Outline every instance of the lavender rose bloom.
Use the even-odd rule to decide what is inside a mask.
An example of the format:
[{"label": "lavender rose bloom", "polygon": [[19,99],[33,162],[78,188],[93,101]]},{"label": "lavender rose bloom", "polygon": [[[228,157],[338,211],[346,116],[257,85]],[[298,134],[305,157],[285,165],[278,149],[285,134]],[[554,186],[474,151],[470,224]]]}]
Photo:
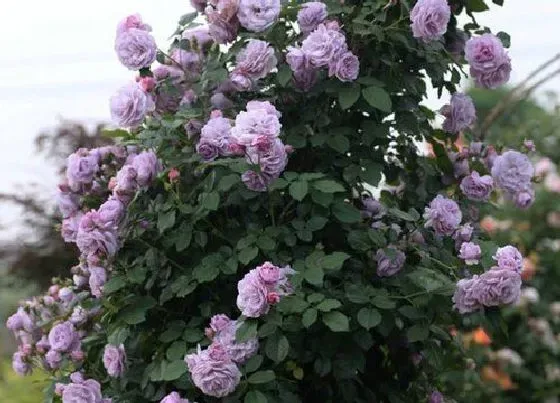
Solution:
[{"label": "lavender rose bloom", "polygon": [[418,0],[418,1],[412,10],[410,15],[412,31],[415,38],[420,38],[426,41],[438,40],[447,30],[447,24],[449,23],[451,12],[450,8],[446,0]]},{"label": "lavender rose bloom", "polygon": [[513,200],[516,206],[521,209],[526,209],[531,206],[534,201],[535,194],[533,189],[528,187],[527,189],[521,191],[515,195],[514,194]]},{"label": "lavender rose bloom", "polygon": [[280,133],[281,125],[277,116],[270,114],[265,111],[258,109],[254,109],[254,110],[242,111],[236,116],[235,125],[231,130],[231,136],[236,143],[247,147],[252,145],[253,142],[260,136],[265,136],[271,139],[278,137]]},{"label": "lavender rose bloom", "polygon": [[530,186],[531,180],[534,174],[534,169],[530,161],[526,155],[516,151],[506,151],[495,159],[491,169],[491,173],[497,186],[503,190],[511,194],[516,194]]},{"label": "lavender rose bloom", "polygon": [[512,68],[510,59],[508,59],[494,71],[489,73],[481,73],[475,70],[471,70],[471,73],[474,80],[476,86],[479,87],[489,89],[494,89],[499,87],[509,81]]},{"label": "lavender rose bloom", "polygon": [[62,394],[62,403],[108,403],[111,401],[102,398],[100,385],[96,380],[91,379],[79,382],[73,382],[64,386]]},{"label": "lavender rose bloom", "polygon": [[126,17],[120,21],[117,27],[117,36],[131,29],[137,29],[149,32],[153,29],[149,25],[144,23],[140,15],[138,14],[134,14]]},{"label": "lavender rose bloom", "polygon": [[196,152],[201,156],[203,160],[207,161],[211,161],[219,156],[219,147],[212,141],[208,138],[201,138],[196,146]]},{"label": "lavender rose bloom", "polygon": [[268,289],[266,285],[259,276],[257,270],[253,269],[248,273],[238,283],[238,289],[237,306],[241,313],[247,317],[256,318],[268,313],[270,306],[267,299],[268,293]]},{"label": "lavender rose bloom", "polygon": [[55,350],[49,350],[45,355],[45,360],[50,369],[57,369],[59,368],[63,358],[60,352]]},{"label": "lavender rose bloom", "polygon": [[454,305],[454,309],[458,310],[460,314],[470,313],[478,310],[482,307],[477,297],[476,288],[478,286],[479,276],[475,275],[473,278],[467,279],[462,279],[457,282],[454,294],[452,298]]},{"label": "lavender rose bloom", "polygon": [[183,40],[187,40],[196,44],[199,48],[203,49],[212,44],[213,40],[210,34],[208,26],[200,26],[185,30],[181,35]]},{"label": "lavender rose bloom", "polygon": [[150,184],[153,180],[157,174],[159,170],[159,164],[156,156],[154,152],[150,151],[144,151],[135,156],[131,164],[137,173],[136,180],[139,186],[146,186]]},{"label": "lavender rose bloom", "polygon": [[79,209],[79,196],[73,193],[63,192],[59,191],[57,195],[57,200],[59,209],[62,214],[63,218],[67,218],[71,216],[76,213]]},{"label": "lavender rose bloom", "polygon": [[70,243],[76,242],[80,222],[83,214],[79,212],[74,215],[62,220],[61,234],[65,242]]},{"label": "lavender rose bloom", "polygon": [[103,361],[104,366],[107,371],[108,375],[112,377],[120,377],[123,373],[125,369],[126,354],[123,344],[119,345],[118,347],[107,343],[104,350]]},{"label": "lavender rose bloom", "polygon": [[465,44],[465,58],[469,64],[471,74],[477,86],[485,88],[496,88],[509,80],[511,69],[511,61],[504,48],[499,38],[494,35],[488,33],[477,37],[472,38]]},{"label": "lavender rose bloom", "polygon": [[85,323],[86,322],[88,318],[88,314],[86,310],[81,306],[75,306],[69,319],[69,320],[73,325],[78,326]]},{"label": "lavender rose bloom", "polygon": [[18,351],[13,354],[12,359],[12,369],[19,375],[23,376],[27,375],[31,373],[32,369],[31,365],[27,362],[25,361],[25,357],[23,353]]},{"label": "lavender rose bloom", "polygon": [[238,364],[242,364],[254,355],[255,355],[258,350],[259,344],[257,338],[252,338],[243,342],[236,342],[236,332],[241,324],[236,321],[230,321],[221,328],[223,329],[217,331],[212,342],[216,342],[223,346],[228,354],[232,361]]},{"label": "lavender rose bloom", "polygon": [[346,38],[342,32],[327,28],[323,23],[317,27],[318,28],[303,40],[301,48],[307,59],[311,67],[318,68],[326,66],[334,60],[338,60],[347,50]]},{"label": "lavender rose bloom", "polygon": [[461,210],[455,201],[445,198],[441,195],[439,195],[433,199],[429,206],[425,208],[424,219],[426,219],[425,228],[433,227],[437,235],[452,235],[461,222],[462,218]]},{"label": "lavender rose bloom", "polygon": [[238,0],[219,0],[217,4],[216,8],[209,6],[204,10],[209,23],[209,35],[218,43],[227,43],[235,40],[239,26],[239,21],[237,16],[238,6]]},{"label": "lavender rose bloom", "polygon": [[359,61],[358,57],[351,52],[346,52],[337,60],[329,65],[329,75],[331,75],[331,71],[340,81],[347,82],[356,80],[358,76],[359,72]]},{"label": "lavender rose bloom", "polygon": [[33,331],[34,329],[33,321],[29,315],[24,309],[23,307],[19,307],[17,311],[7,319],[6,323],[6,327],[11,331],[16,332],[22,330],[29,332]]},{"label": "lavender rose bloom", "polygon": [[92,295],[98,298],[102,296],[102,291],[105,284],[107,280],[107,273],[104,267],[91,266],[93,267],[89,267],[90,276],[89,277],[89,284]]},{"label": "lavender rose bloom", "polygon": [[216,109],[223,110],[229,109],[233,108],[234,104],[234,103],[221,92],[216,92],[218,93],[213,94],[210,99],[211,106]]},{"label": "lavender rose bloom", "polygon": [[272,179],[264,175],[255,172],[250,170],[242,174],[241,178],[243,183],[247,186],[247,188],[253,191],[259,192],[263,192],[267,191],[267,187],[272,181]]},{"label": "lavender rose bloom", "polygon": [[313,1],[304,3],[303,3],[301,8],[298,12],[297,16],[297,20],[301,30],[305,35],[311,32],[328,17],[327,7],[324,3],[320,2]]},{"label": "lavender rose bloom", "polygon": [[209,161],[214,159],[219,155],[226,156],[230,154],[229,147],[231,143],[231,125],[230,120],[219,115],[211,118],[202,128],[201,131],[200,141],[197,145],[197,152],[201,155],[204,160]]},{"label": "lavender rose bloom", "polygon": [[250,77],[244,73],[240,71],[234,71],[229,75],[229,80],[231,84],[236,91],[242,92],[249,91],[253,88],[254,84]]},{"label": "lavender rose bloom", "polygon": [[308,69],[310,68],[306,55],[302,49],[291,46],[287,48],[286,61],[290,67],[292,71],[298,71]]},{"label": "lavender rose bloom", "polygon": [[99,207],[99,218],[102,223],[111,224],[118,224],[124,215],[124,204],[117,199],[112,196]]},{"label": "lavender rose bloom", "polygon": [[74,326],[69,322],[63,322],[54,326],[50,331],[48,337],[49,343],[52,350],[58,351],[62,352],[69,351],[74,344],[76,340],[77,335],[75,331]]},{"label": "lavender rose bloom", "polygon": [[473,231],[474,230],[471,224],[467,223],[462,226],[459,227],[454,233],[452,237],[455,240],[456,248],[459,249],[462,243],[470,241],[472,237]]},{"label": "lavender rose bloom", "polygon": [[252,164],[259,164],[262,173],[271,177],[272,178],[277,178],[284,170],[287,164],[288,159],[284,144],[281,140],[277,138],[270,142],[266,137],[268,144],[263,150],[259,150],[259,147],[255,147],[255,146],[247,148],[247,161]]},{"label": "lavender rose bloom", "polygon": [[98,211],[92,210],[82,216],[78,230],[76,241],[77,246],[85,257],[99,256],[113,257],[118,249],[118,243],[116,231],[116,225],[101,222]]},{"label": "lavender rose bloom", "polygon": [[120,61],[124,66],[130,70],[138,70],[150,67],[156,58],[157,46],[153,36],[147,31],[139,29],[131,28],[117,36],[115,43],[115,50]]},{"label": "lavender rose bloom", "polygon": [[140,125],[148,113],[154,111],[155,105],[153,100],[150,95],[145,92],[137,83],[132,82],[118,90],[116,94],[111,97],[110,101],[111,117],[114,123],[120,126],[133,128]]},{"label": "lavender rose bloom", "polygon": [[509,269],[502,269],[498,267],[494,267],[479,276],[479,282],[476,287],[479,301],[486,306],[506,305],[515,303],[519,300],[522,282],[521,277],[517,272]]},{"label": "lavender rose bloom", "polygon": [[252,79],[253,80],[263,79],[270,71],[276,67],[277,61],[274,50],[267,42],[259,40],[250,39],[244,49],[239,52],[236,58],[237,65],[235,70]]},{"label": "lavender rose bloom", "polygon": [[262,32],[272,25],[277,19],[281,9],[280,0],[240,0],[239,3],[238,18],[241,25],[250,31],[257,32]]},{"label": "lavender rose bloom", "polygon": [[385,249],[378,249],[376,253],[375,259],[377,262],[377,275],[381,277],[388,277],[392,276],[396,274],[401,270],[404,265],[406,258],[405,252],[398,250],[395,246],[390,246]]},{"label": "lavender rose bloom", "polygon": [[507,246],[499,248],[498,249],[493,257],[493,259],[497,262],[499,269],[508,269],[518,273],[521,273],[523,265],[523,258],[521,254],[518,249],[511,245],[507,245]]},{"label": "lavender rose bloom", "polygon": [[476,171],[472,171],[469,175],[464,177],[461,182],[460,188],[464,195],[469,199],[475,201],[486,201],[488,200],[493,189],[493,180],[491,176],[487,175],[482,176]]},{"label": "lavender rose bloom", "polygon": [[182,399],[179,394],[178,392],[171,392],[171,393],[163,398],[160,402],[161,403],[190,403],[188,399]]},{"label": "lavender rose bloom", "polygon": [[450,133],[457,133],[473,126],[476,119],[476,111],[471,97],[462,93],[454,93],[451,98],[450,104],[445,106],[441,111],[442,115],[446,117],[446,118],[443,124],[443,130]]},{"label": "lavender rose bloom", "polygon": [[474,265],[478,264],[479,260],[481,257],[481,250],[480,246],[472,242],[463,242],[460,248],[459,258],[464,260],[466,265]]},{"label": "lavender rose bloom", "polygon": [[223,347],[218,344],[213,344],[206,350],[200,351],[196,354],[189,354],[185,358],[194,385],[202,391],[206,395],[220,398],[228,395],[234,391],[239,383],[241,377],[241,373],[236,364],[231,360]]},{"label": "lavender rose bloom", "polygon": [[444,403],[444,398],[440,391],[434,390],[430,395],[428,401],[428,403]]},{"label": "lavender rose bloom", "polygon": [[76,191],[80,189],[82,185],[87,185],[92,183],[95,175],[99,169],[99,156],[93,153],[90,153],[87,149],[81,148],[67,158],[67,169],[66,174],[70,188]]}]

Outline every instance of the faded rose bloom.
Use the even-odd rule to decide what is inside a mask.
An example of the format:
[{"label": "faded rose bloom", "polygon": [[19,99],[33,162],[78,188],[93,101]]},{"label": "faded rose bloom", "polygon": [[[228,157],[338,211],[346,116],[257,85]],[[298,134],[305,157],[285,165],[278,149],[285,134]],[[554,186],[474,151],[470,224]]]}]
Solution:
[{"label": "faded rose bloom", "polygon": [[76,240],[78,248],[84,256],[89,257],[99,256],[113,257],[118,249],[118,243],[116,231],[116,225],[112,224],[104,223],[100,220],[99,213],[93,210],[82,216],[78,229]]},{"label": "faded rose bloom", "polygon": [[211,319],[210,324],[210,328],[211,328],[213,332],[219,332],[223,330],[228,327],[228,326],[232,321],[227,315],[223,314],[217,314],[219,315],[214,315]]},{"label": "faded rose bloom", "polygon": [[259,344],[256,337],[243,342],[236,342],[236,331],[241,325],[241,323],[234,321],[230,321],[220,329],[216,331],[213,342],[218,343],[223,346],[232,361],[238,364],[242,364],[254,355],[255,355],[258,350]]},{"label": "faded rose bloom", "polygon": [[404,265],[406,258],[405,252],[398,250],[395,246],[390,246],[385,249],[378,249],[376,253],[375,259],[377,262],[377,275],[381,277],[388,277],[392,276],[396,274],[401,270]]},{"label": "faded rose bloom", "polygon": [[88,318],[88,314],[86,310],[81,306],[78,306],[74,307],[71,315],[69,319],[69,322],[76,326],[82,325],[86,322]]},{"label": "faded rose bloom", "polygon": [[61,234],[65,242],[70,243],[76,242],[80,222],[83,215],[80,211],[74,215],[70,217],[66,218],[62,221]]},{"label": "faded rose bloom", "polygon": [[151,26],[143,22],[141,17],[139,13],[131,15],[126,17],[120,21],[117,27],[117,36],[131,29],[137,29],[149,32],[152,30]]},{"label": "faded rose bloom", "polygon": [[238,71],[234,71],[230,74],[229,79],[235,90],[240,92],[249,91],[254,88],[254,84],[250,77],[242,72]]},{"label": "faded rose bloom", "polygon": [[253,80],[261,79],[265,77],[276,67],[277,61],[273,48],[265,41],[250,39],[244,49],[241,50],[236,57],[236,61],[237,65],[235,70],[248,77]]},{"label": "faded rose bloom", "polygon": [[268,101],[261,101],[251,100],[246,105],[246,111],[260,111],[268,115],[275,116],[279,118],[281,117],[281,113],[277,110],[275,106]]},{"label": "faded rose bloom", "polygon": [[267,301],[268,288],[256,271],[252,270],[238,282],[238,289],[237,306],[244,316],[256,318],[268,313],[270,307]]},{"label": "faded rose bloom", "polygon": [[237,16],[241,25],[250,31],[257,32],[262,32],[271,26],[277,19],[281,9],[280,0],[239,0],[239,8]]},{"label": "faded rose bloom", "polygon": [[481,72],[471,70],[471,74],[477,87],[489,89],[494,89],[499,87],[505,84],[509,81],[512,68],[510,59],[508,57],[507,61],[500,65],[498,69],[490,73],[479,73]]},{"label": "faded rose bloom", "polygon": [[472,171],[469,175],[464,177],[461,182],[460,186],[461,190],[466,197],[471,200],[478,201],[487,201],[489,198],[493,188],[493,180],[491,176],[487,175],[482,176],[476,171]]},{"label": "faded rose bloom", "polygon": [[328,66],[331,61],[339,59],[348,49],[344,34],[338,31],[326,28],[325,24],[322,24],[317,27],[318,28],[303,40],[301,48],[307,59],[309,61],[310,67],[318,68]]},{"label": "faded rose bloom", "polygon": [[328,15],[327,7],[324,3],[316,1],[308,2],[302,4],[301,8],[298,12],[297,17],[297,21],[303,34],[307,34],[311,32],[320,24],[324,22]]},{"label": "faded rose bloom", "polygon": [[425,41],[431,41],[439,39],[446,32],[448,23],[451,15],[451,10],[446,0],[418,0],[411,12],[410,17],[412,30],[414,37],[419,38]]},{"label": "faded rose bloom", "polygon": [[460,252],[459,257],[460,259],[464,260],[466,265],[474,265],[478,264],[481,257],[481,250],[480,246],[472,242],[463,242],[460,248]]},{"label": "faded rose bloom", "polygon": [[104,366],[107,371],[108,375],[112,377],[120,377],[123,373],[125,369],[126,354],[125,352],[124,345],[120,344],[118,347],[107,343],[104,350],[103,361]]},{"label": "faded rose bloom", "polygon": [[454,294],[452,298],[454,305],[454,309],[458,310],[460,314],[470,313],[478,310],[482,307],[477,297],[475,290],[478,285],[479,276],[475,275],[473,278],[467,279],[462,279],[457,282]]},{"label": "faded rose bloom", "polygon": [[239,21],[237,16],[238,6],[238,0],[222,0],[217,2],[217,8],[214,8],[210,6],[206,7],[205,11],[209,24],[209,34],[216,42],[224,44],[233,41],[237,36],[239,25]]},{"label": "faded rose bloom", "polygon": [[516,194],[527,189],[530,185],[531,180],[534,174],[534,169],[530,161],[527,156],[516,151],[507,151],[496,158],[491,170],[492,176],[497,186],[503,190],[511,194]]},{"label": "faded rose bloom", "polygon": [[521,276],[516,272],[509,269],[502,269],[498,267],[494,267],[480,275],[478,283],[476,287],[478,299],[483,305],[488,306],[506,305],[515,303],[519,300],[521,285]]},{"label": "faded rose bloom", "polygon": [[286,61],[290,67],[292,71],[298,71],[302,70],[309,69],[308,61],[306,55],[302,49],[291,46],[287,48]]},{"label": "faded rose bloom", "polygon": [[131,83],[119,89],[117,93],[111,97],[110,102],[111,116],[114,123],[120,126],[130,128],[138,127],[143,121],[147,114],[154,111],[155,107],[153,99],[135,82]]},{"label": "faded rose bloom", "polygon": [[332,75],[331,72],[341,81],[346,82],[353,81],[357,79],[359,72],[359,61],[358,57],[351,52],[347,52],[340,56],[336,63],[329,64],[329,75]]},{"label": "faded rose bloom", "polygon": [[507,245],[507,246],[499,248],[498,249],[493,257],[497,264],[500,269],[508,269],[516,272],[521,273],[523,266],[523,258],[521,254],[518,249],[511,245]]},{"label": "faded rose bloom", "polygon": [[143,68],[149,68],[156,58],[157,46],[154,38],[150,33],[141,29],[131,28],[126,31],[118,35],[115,42],[115,50],[120,61],[124,66],[130,70],[139,70]]},{"label": "faded rose bloom", "polygon": [[199,143],[197,145],[197,152],[201,155],[204,160],[209,161],[214,159],[219,155],[226,156],[230,155],[231,133],[232,129],[230,120],[221,116],[214,116],[202,127]]},{"label": "faded rose bloom", "polygon": [[231,394],[236,388],[241,378],[241,373],[236,364],[230,359],[228,354],[224,347],[216,343],[209,346],[207,350],[200,351],[200,346],[197,354],[188,354],[185,358],[194,385],[202,391],[206,395],[220,398]]},{"label": "faded rose bloom", "polygon": [[450,199],[445,198],[441,195],[439,195],[433,199],[429,206],[425,208],[424,219],[426,220],[425,227],[433,227],[437,235],[452,235],[462,221],[462,214],[460,209],[456,202]]},{"label": "faded rose bloom", "polygon": [[452,95],[450,104],[444,106],[441,110],[442,115],[446,118],[443,124],[443,130],[450,133],[458,133],[468,128],[471,128],[476,120],[476,111],[471,97],[465,94],[456,92]]}]

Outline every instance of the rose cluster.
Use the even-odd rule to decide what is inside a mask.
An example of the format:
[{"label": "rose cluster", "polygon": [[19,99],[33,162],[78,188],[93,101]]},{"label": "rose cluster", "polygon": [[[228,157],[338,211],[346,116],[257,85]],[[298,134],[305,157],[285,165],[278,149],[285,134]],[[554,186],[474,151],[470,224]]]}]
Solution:
[{"label": "rose cluster", "polygon": [[55,389],[55,394],[61,397],[63,403],[81,402],[86,403],[111,403],[113,399],[103,398],[101,392],[101,387],[98,381],[91,379],[85,379],[82,373],[78,372],[75,372],[70,375],[70,383],[67,384],[57,383]]},{"label": "rose cluster", "polygon": [[[228,395],[236,389],[241,377],[239,366],[257,353],[259,347],[257,338],[253,338],[240,342],[236,340],[236,332],[241,325],[239,321],[230,319],[227,315],[219,314],[211,317],[210,326],[205,332],[212,341],[208,348],[203,350],[199,347],[196,353],[187,354],[185,358],[193,383],[206,395],[216,397],[223,397]],[[292,292],[292,287],[288,277],[296,272],[289,267],[279,267],[269,262],[265,262],[245,275],[238,283],[238,292],[237,305],[243,315],[249,318],[255,318],[267,314],[271,306],[279,302],[281,297]]]}]

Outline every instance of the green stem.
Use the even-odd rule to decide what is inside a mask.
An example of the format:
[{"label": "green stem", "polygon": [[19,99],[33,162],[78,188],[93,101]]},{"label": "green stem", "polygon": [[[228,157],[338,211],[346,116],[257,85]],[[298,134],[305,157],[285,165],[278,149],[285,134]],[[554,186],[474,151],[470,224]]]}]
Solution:
[{"label": "green stem", "polygon": [[[166,255],[164,253],[165,258],[174,266],[179,269],[185,272],[188,271],[185,267],[181,265],[177,262]],[[136,239],[145,246],[151,248],[155,249],[161,252],[161,250],[144,240],[140,238]]]}]

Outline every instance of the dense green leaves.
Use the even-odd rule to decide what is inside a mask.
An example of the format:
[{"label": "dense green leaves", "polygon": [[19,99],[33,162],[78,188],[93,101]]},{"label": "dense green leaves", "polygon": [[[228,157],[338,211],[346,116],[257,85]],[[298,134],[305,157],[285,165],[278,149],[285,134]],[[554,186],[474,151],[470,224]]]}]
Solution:
[{"label": "dense green leaves", "polygon": [[392,104],[391,99],[387,91],[382,88],[376,86],[373,86],[362,89],[362,94],[364,98],[371,106],[384,112],[391,112],[392,108]]}]

